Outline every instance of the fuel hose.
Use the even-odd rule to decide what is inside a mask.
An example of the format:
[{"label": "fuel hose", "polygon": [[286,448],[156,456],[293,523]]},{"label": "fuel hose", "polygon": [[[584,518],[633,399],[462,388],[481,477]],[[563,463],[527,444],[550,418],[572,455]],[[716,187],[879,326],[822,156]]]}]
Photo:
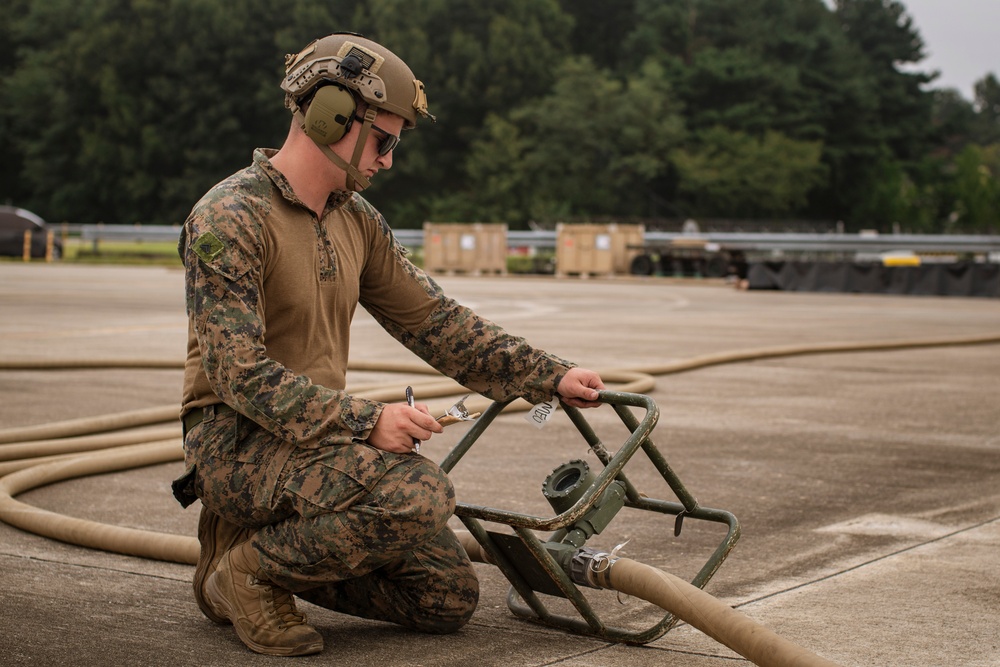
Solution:
[{"label": "fuel hose", "polygon": [[[11,523],[11,517],[17,517],[17,527],[30,532],[40,531],[40,523],[13,496],[39,486],[82,476],[122,470],[183,459],[180,440],[160,441],[163,431],[120,434],[123,429],[169,424],[176,428],[178,409],[176,404],[41,425],[0,430],[0,465],[9,466],[1,471],[9,473],[0,479],[0,520]],[[605,381],[624,383],[615,390],[636,393],[650,392],[655,386],[654,376],[679,373],[722,364],[747,362],[771,358],[817,354],[881,351],[1000,343],[1000,334],[908,340],[872,341],[768,347],[705,355],[683,360],[638,368],[601,370]],[[70,368],[183,368],[183,363],[156,359],[146,360],[50,359],[46,360],[0,360],[0,370],[54,370]],[[436,371],[424,364],[360,360],[351,363],[348,370],[378,372],[437,375]],[[465,392],[456,382],[444,378],[422,383],[413,383],[414,390],[422,400],[456,395]],[[396,401],[401,399],[400,384],[369,386],[356,394],[373,400]],[[81,537],[85,531],[73,530],[56,539],[114,552],[114,544]],[[469,411],[481,411],[491,403],[486,399],[466,401]],[[177,553],[187,553],[181,550],[170,550],[159,557],[153,550],[147,557],[171,561]],[[508,410],[523,410],[529,406],[523,400],[508,405]],[[152,463],[143,452],[147,446],[157,451]],[[134,531],[152,538],[165,534],[148,531]],[[166,539],[189,540],[184,536],[166,535]],[[185,556],[176,562],[194,562]],[[16,474],[14,485],[7,478]],[[58,458],[30,462],[45,457]]]},{"label": "fuel hose", "polygon": [[[34,488],[79,477],[131,469],[181,460],[183,455],[179,434],[164,440],[165,430],[127,431],[170,423],[176,434],[178,407],[173,405],[0,431],[0,520],[21,529],[64,542],[117,553],[194,565],[199,554],[197,538],[115,526],[39,509],[15,499],[17,495]],[[619,558],[592,583],[643,599],[662,608],[759,665],[770,667],[824,667],[836,665],[783,639],[707,593],[674,576],[629,559]],[[1000,343],[1000,334],[926,339],[809,344],[731,351],[638,368],[601,370],[604,381],[623,383],[615,390],[642,394],[655,388],[655,376],[679,373],[719,365],[801,355],[869,352]],[[182,363],[159,360],[70,360],[0,361],[0,370],[54,370],[64,368],[182,368]],[[351,364],[349,370],[437,375],[426,365],[360,360]],[[411,385],[422,400],[466,393],[454,380],[440,379]],[[401,398],[400,384],[370,386],[351,393],[374,400],[398,402]],[[482,550],[470,535],[462,539],[474,560],[483,560]],[[467,401],[469,411],[481,411],[491,403],[486,398]],[[508,410],[523,410],[530,406],[523,400],[509,404]]]}]

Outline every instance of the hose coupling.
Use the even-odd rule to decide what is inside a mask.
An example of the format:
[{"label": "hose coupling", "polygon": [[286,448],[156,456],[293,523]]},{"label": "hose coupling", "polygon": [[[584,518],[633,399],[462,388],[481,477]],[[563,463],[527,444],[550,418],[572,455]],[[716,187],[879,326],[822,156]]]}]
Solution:
[{"label": "hose coupling", "polygon": [[610,569],[619,558],[616,554],[584,547],[577,550],[571,559],[569,575],[572,581],[578,585],[594,588],[611,588],[610,581]]}]

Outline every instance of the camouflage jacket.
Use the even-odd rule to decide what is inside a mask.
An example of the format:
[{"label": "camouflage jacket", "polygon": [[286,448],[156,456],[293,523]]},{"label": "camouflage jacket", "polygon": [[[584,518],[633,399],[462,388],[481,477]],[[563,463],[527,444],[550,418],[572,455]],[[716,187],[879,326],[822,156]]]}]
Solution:
[{"label": "camouflage jacket", "polygon": [[384,405],[345,392],[350,323],[359,302],[387,332],[439,371],[468,388],[495,400],[520,396],[532,402],[549,400],[570,363],[537,349],[447,297],[431,278],[411,263],[383,217],[357,193],[333,192],[320,219],[298,199],[283,176],[268,161],[272,151],[256,150],[253,164],[217,185],[198,202],[185,223],[179,249],[185,265],[189,333],[182,412],[220,402],[227,403],[282,439],[307,446],[365,441]]}]

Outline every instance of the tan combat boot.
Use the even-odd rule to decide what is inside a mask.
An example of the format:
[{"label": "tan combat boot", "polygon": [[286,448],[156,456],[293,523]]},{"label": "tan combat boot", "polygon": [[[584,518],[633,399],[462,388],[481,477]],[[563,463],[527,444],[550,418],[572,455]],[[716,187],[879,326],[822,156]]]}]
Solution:
[{"label": "tan combat boot", "polygon": [[242,528],[223,519],[203,505],[199,519],[198,532],[200,551],[193,582],[194,593],[197,604],[205,616],[216,623],[223,624],[229,623],[229,619],[215,613],[205,597],[204,587],[209,576],[214,573],[223,554],[251,537],[252,531]]},{"label": "tan combat boot", "polygon": [[229,618],[242,642],[254,651],[264,654],[286,656],[306,655],[320,652],[323,648],[323,637],[306,622],[305,615],[297,611],[292,594],[258,577],[259,561],[249,542],[245,542],[223,555],[214,574],[209,577],[205,586],[205,597],[217,616]]}]

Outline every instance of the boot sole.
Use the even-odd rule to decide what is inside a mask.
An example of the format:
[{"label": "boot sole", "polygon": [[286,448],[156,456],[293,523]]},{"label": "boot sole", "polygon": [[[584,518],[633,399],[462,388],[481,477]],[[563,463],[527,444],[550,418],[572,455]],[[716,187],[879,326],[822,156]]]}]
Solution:
[{"label": "boot sole", "polygon": [[324,647],[322,639],[317,642],[311,642],[291,647],[276,647],[259,644],[247,635],[241,624],[237,620],[231,606],[216,583],[215,578],[209,577],[205,587],[206,603],[211,606],[213,614],[223,617],[232,624],[240,640],[250,649],[260,654],[280,656],[296,656],[316,654],[322,651]]}]

